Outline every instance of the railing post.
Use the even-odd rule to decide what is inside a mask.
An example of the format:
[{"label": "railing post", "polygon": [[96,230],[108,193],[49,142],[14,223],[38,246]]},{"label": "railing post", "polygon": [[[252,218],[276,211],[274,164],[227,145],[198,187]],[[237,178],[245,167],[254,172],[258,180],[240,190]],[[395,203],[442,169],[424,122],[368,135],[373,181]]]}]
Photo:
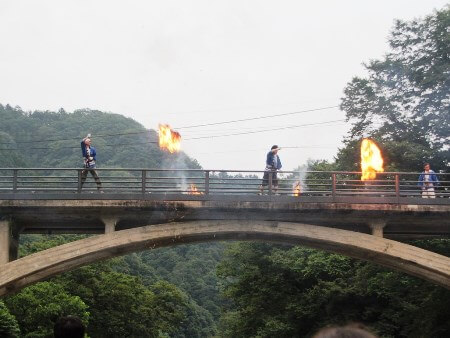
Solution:
[{"label": "railing post", "polygon": [[397,174],[395,174],[395,193],[398,200],[400,197],[400,184],[399,175]]},{"label": "railing post", "polygon": [[336,195],[336,174],[334,173],[332,173],[332,197],[334,198]]},{"label": "railing post", "polygon": [[145,194],[146,190],[146,170],[142,170],[141,179],[141,188],[142,194]]},{"label": "railing post", "polygon": [[80,194],[81,192],[82,187],[81,182],[81,177],[82,171],[81,169],[77,169],[77,193]]},{"label": "railing post", "polygon": [[18,189],[18,169],[13,169],[13,192],[16,193]]},{"label": "railing post", "polygon": [[272,190],[273,185],[272,187],[272,183],[273,179],[272,181],[273,176],[272,173],[274,171],[269,170],[268,182],[269,186],[269,195],[272,195],[273,191]]},{"label": "railing post", "polygon": [[209,193],[209,185],[210,177],[210,173],[209,171],[205,171],[205,192],[204,192],[207,196]]}]

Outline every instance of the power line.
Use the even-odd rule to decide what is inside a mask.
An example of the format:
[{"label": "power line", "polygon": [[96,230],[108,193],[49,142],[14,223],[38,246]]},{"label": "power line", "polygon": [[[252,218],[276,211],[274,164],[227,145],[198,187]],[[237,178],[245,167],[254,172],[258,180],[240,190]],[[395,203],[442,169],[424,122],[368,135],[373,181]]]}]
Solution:
[{"label": "power line", "polygon": [[[249,131],[245,132],[228,134],[217,135],[207,136],[203,136],[185,139],[184,141],[194,140],[208,138],[226,137],[258,133],[272,131],[305,127],[311,126],[331,124],[345,121],[343,118],[339,120],[325,121],[316,123],[312,123],[282,127],[260,130]],[[102,147],[116,147],[137,145],[148,144],[157,144],[159,141],[149,141],[141,143],[130,143],[108,144],[102,145]],[[24,148],[0,149],[0,151],[5,151],[28,150],[49,150],[49,147],[27,147],[29,148]],[[58,149],[80,149],[80,146],[67,146],[65,147],[58,147]]]},{"label": "power line", "polygon": [[282,116],[286,116],[305,113],[310,112],[325,110],[340,107],[338,106],[327,106],[329,107],[324,107],[320,108],[305,110],[294,112],[278,114],[262,116],[250,118],[241,119],[211,123],[195,125],[174,128],[179,130],[181,129],[194,128],[216,125],[224,124],[228,124],[240,122],[250,121],[263,119],[277,117]]},{"label": "power line", "polygon": [[[317,99],[315,100],[311,100],[303,101],[302,103],[296,102],[274,103],[269,103],[257,105],[236,106],[227,108],[217,109],[200,109],[188,111],[180,111],[170,112],[166,114],[171,115],[194,114],[200,113],[211,112],[225,112],[234,111],[238,110],[241,111],[245,109],[260,109],[261,107],[276,106],[293,106],[293,105],[297,106],[306,102],[315,102],[320,101]],[[331,101],[336,101],[337,97],[329,97],[324,100]],[[321,102],[325,99],[320,99]]]},{"label": "power line", "polygon": [[242,135],[260,133],[264,132],[281,130],[297,128],[302,127],[330,124],[332,123],[343,122],[346,120],[344,119],[341,119],[337,120],[327,121],[316,123],[312,123],[299,125],[295,125],[283,127],[261,130],[245,132],[228,134],[219,135],[203,136],[185,139],[185,141],[189,140],[193,140],[209,138],[213,138],[224,137]]},{"label": "power line", "polygon": [[[235,153],[243,153],[248,152],[263,151],[267,151],[267,149],[265,148],[261,148],[257,149],[241,149],[225,151],[204,152],[200,153],[195,153],[198,155],[202,154],[203,155],[210,154],[214,154]],[[328,145],[330,146],[322,145],[311,145],[307,146],[280,146],[280,150],[287,149],[335,149],[336,147],[337,146]]]},{"label": "power line", "polygon": [[[180,127],[176,127],[173,129],[180,129],[197,128],[207,126],[227,124],[249,121],[285,116],[293,115],[311,112],[325,110],[340,107],[338,106],[327,106],[329,107],[324,107],[293,112],[261,116],[250,118],[241,119],[224,121],[211,123],[187,126]],[[43,142],[53,142],[64,141],[79,140],[80,136],[75,137],[60,139],[55,139],[35,140],[12,142],[0,142],[0,146],[2,144],[8,145],[9,144],[23,144]],[[101,138],[115,136],[133,135],[147,133],[152,131],[148,129],[133,132],[129,132],[108,134],[93,135],[97,138]]]}]

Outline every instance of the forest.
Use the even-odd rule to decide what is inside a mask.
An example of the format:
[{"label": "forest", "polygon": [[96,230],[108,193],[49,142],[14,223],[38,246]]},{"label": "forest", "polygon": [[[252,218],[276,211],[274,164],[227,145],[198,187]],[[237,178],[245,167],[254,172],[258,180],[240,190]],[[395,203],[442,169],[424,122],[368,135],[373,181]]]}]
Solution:
[{"label": "forest", "polygon": [[[55,320],[60,316],[70,314],[79,316],[86,326],[88,337],[309,337],[321,327],[356,322],[362,323],[380,337],[450,337],[450,290],[413,277],[366,262],[327,252],[296,246],[250,242],[221,242],[180,246],[139,252],[82,267],[28,287],[13,295],[0,299],[0,337],[51,337]],[[389,171],[421,171],[423,162],[429,162],[436,171],[449,172],[450,138],[450,6],[412,21],[397,21],[390,32],[388,49],[384,57],[365,64],[367,76],[352,78],[344,88],[340,107],[345,113],[351,128],[333,160],[312,160],[308,162],[308,170],[359,170],[359,145],[362,138],[371,136],[381,146]],[[201,168],[200,163],[183,153],[172,155],[160,150],[154,142],[157,137],[155,130],[147,130],[138,122],[120,115],[87,109],[73,111],[23,111],[20,107],[2,103],[0,107],[0,168],[15,167],[81,167],[79,141],[85,136],[87,124],[92,135],[116,135],[95,138],[95,145],[101,152],[97,161],[103,167],[137,167],[160,168],[182,163],[187,168]],[[87,235],[22,235],[20,241],[20,257],[71,241],[81,239]],[[410,242],[415,245],[450,257],[450,239],[430,239]]]}]

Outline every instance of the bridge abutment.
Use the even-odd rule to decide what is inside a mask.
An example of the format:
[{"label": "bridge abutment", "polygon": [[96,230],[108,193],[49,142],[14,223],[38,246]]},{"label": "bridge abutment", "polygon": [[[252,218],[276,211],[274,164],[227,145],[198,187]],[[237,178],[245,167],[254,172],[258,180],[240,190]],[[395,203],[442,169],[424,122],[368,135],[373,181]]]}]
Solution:
[{"label": "bridge abutment", "polygon": [[5,264],[18,258],[19,231],[17,231],[10,220],[0,220],[0,265]]}]

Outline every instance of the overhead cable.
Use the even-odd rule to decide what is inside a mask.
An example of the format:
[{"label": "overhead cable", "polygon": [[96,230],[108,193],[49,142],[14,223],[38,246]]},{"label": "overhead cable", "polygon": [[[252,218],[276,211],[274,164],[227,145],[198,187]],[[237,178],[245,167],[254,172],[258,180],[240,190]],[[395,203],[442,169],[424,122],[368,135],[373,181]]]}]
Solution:
[{"label": "overhead cable", "polygon": [[[305,113],[324,110],[340,107],[338,106],[327,106],[329,107],[324,107],[293,112],[261,116],[249,118],[235,120],[231,120],[218,122],[195,125],[178,127],[172,128],[177,130],[181,129],[196,128],[208,126],[227,124],[264,119]],[[82,137],[78,136],[74,137],[59,139],[51,139],[33,140],[12,142],[0,142],[0,144],[23,144],[43,142],[53,142],[74,140],[78,140]],[[98,138],[110,137],[115,136],[120,136],[141,134],[151,132],[151,129],[141,130],[132,132],[128,132],[107,134],[103,134],[93,135],[93,137]]]},{"label": "overhead cable", "polygon": [[208,126],[236,123],[241,122],[257,120],[276,117],[293,115],[298,114],[317,111],[330,109],[340,107],[338,106],[327,106],[329,107],[325,107],[313,109],[299,111],[287,113],[278,114],[262,116],[250,118],[241,119],[226,121],[219,122],[194,125],[173,128],[179,130],[181,129],[194,128]]},{"label": "overhead cable", "polygon": [[[228,134],[196,137],[184,139],[184,141],[194,140],[208,138],[213,138],[235,136],[259,133],[273,131],[288,129],[320,125],[333,125],[331,124],[345,121],[343,118],[338,120],[326,121],[316,123],[312,123],[282,127],[260,130],[249,131],[245,132]],[[146,142],[140,143],[128,143],[106,144],[102,145],[102,147],[112,147],[129,146],[141,144],[156,144],[159,142],[150,140]],[[48,152],[49,147],[27,147],[25,148],[3,148],[5,149],[0,148],[0,151],[30,150],[47,150]],[[67,146],[65,147],[58,147],[58,149],[79,149],[79,146]]]},{"label": "overhead cable", "polygon": [[250,134],[260,133],[264,132],[281,130],[297,128],[302,127],[330,124],[340,122],[344,122],[347,120],[343,119],[339,119],[337,120],[327,121],[316,123],[312,123],[299,125],[295,125],[283,127],[267,129],[263,130],[252,131],[237,133],[219,135],[203,136],[196,137],[184,139],[184,141],[191,140],[203,139],[208,138],[214,138],[223,137],[234,136]]}]

